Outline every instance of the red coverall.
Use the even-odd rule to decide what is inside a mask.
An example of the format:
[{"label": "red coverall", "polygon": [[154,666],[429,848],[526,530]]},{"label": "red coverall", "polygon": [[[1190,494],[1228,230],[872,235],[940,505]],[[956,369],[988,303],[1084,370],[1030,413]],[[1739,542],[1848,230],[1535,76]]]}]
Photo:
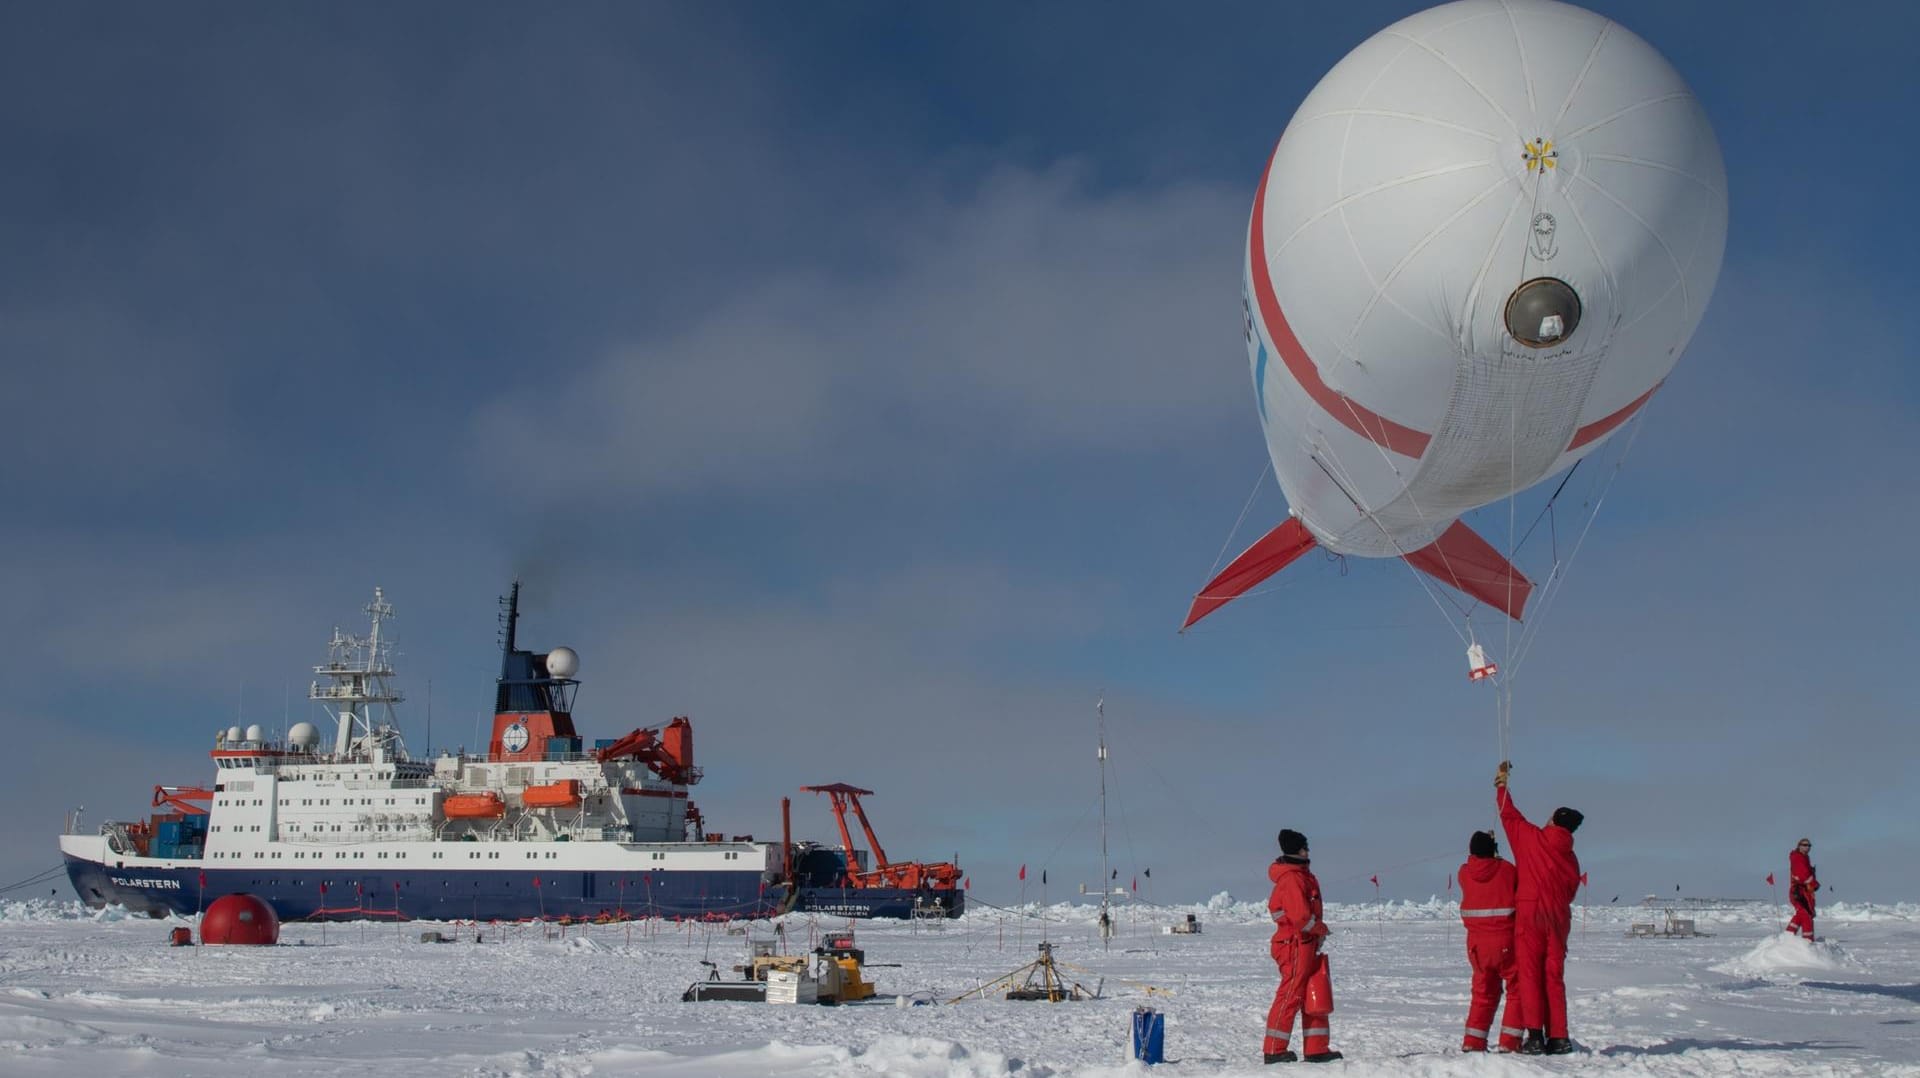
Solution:
[{"label": "red coverall", "polygon": [[1819,884],[1808,854],[1796,848],[1790,854],[1790,878],[1789,893],[1794,913],[1787,930],[1808,939],[1814,939],[1814,913],[1815,905],[1814,892],[1819,889]]},{"label": "red coverall", "polygon": [[1567,940],[1571,925],[1571,904],[1577,889],[1580,871],[1571,833],[1558,825],[1535,826],[1514,806],[1507,788],[1497,787],[1496,801],[1517,869],[1515,952],[1518,974],[1519,1022],[1526,1029],[1544,1029],[1547,1038],[1567,1038],[1567,1012],[1564,973]]},{"label": "red coverall", "polygon": [[1472,998],[1462,1045],[1463,1051],[1485,1051],[1490,1029],[1505,989],[1506,1013],[1499,1032],[1498,1043],[1503,1050],[1517,1051],[1525,1027],[1521,1019],[1514,945],[1517,874],[1514,866],[1500,857],[1475,857],[1460,866],[1461,914],[1466,930],[1466,945],[1472,971]]},{"label": "red coverall", "polygon": [[[1281,979],[1268,1015],[1262,1053],[1272,1055],[1288,1050],[1293,1025],[1304,1006],[1307,982],[1321,961],[1319,945],[1329,931],[1322,920],[1322,900],[1318,882],[1307,865],[1281,859],[1269,866],[1269,877],[1273,885],[1267,905],[1276,926],[1270,949]],[[1303,1023],[1304,1055],[1328,1052],[1330,1029],[1325,1016],[1307,1015]]]}]

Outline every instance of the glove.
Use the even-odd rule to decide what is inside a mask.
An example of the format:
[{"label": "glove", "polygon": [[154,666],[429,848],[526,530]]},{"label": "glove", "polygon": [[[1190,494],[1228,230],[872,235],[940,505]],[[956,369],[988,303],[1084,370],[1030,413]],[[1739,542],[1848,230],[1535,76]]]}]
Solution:
[{"label": "glove", "polygon": [[1505,788],[1508,783],[1509,775],[1511,768],[1510,762],[1504,761],[1498,767],[1494,783],[1497,788]]}]

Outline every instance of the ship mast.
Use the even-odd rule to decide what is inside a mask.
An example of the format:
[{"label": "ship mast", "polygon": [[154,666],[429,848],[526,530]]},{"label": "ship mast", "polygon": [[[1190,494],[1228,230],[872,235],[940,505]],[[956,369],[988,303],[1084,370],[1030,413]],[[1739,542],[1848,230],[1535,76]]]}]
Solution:
[{"label": "ship mast", "polygon": [[337,724],[334,754],[345,759],[352,744],[356,722],[369,734],[374,733],[370,705],[384,706],[387,728],[398,724],[392,705],[405,700],[403,695],[392,687],[391,641],[381,639],[381,623],[394,617],[392,605],[385,601],[382,589],[376,586],[373,600],[363,608],[370,618],[370,631],[367,637],[356,637],[336,627],[329,643],[328,662],[312,668],[327,681],[314,680],[308,697],[333,711]]}]

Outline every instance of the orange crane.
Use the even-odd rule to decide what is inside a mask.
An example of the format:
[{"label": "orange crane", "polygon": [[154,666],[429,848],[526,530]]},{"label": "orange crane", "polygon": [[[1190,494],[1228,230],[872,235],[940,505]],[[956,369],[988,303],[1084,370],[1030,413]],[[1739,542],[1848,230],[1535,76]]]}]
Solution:
[{"label": "orange crane", "polygon": [[639,728],[605,748],[596,750],[593,755],[600,762],[629,757],[639,760],[666,782],[678,785],[693,785],[700,781],[703,770],[693,764],[692,729],[689,718],[676,716],[664,729]]},{"label": "orange crane", "polygon": [[[857,888],[878,887],[952,889],[960,883],[963,871],[954,863],[889,862],[860,802],[860,797],[874,795],[872,791],[841,783],[800,787],[801,791],[828,794],[843,843],[850,886]],[[846,821],[846,810],[850,804],[869,843],[874,863],[873,869],[859,871],[852,839]]]},{"label": "orange crane", "polygon": [[210,811],[206,807],[191,803],[210,801],[214,798],[214,791],[199,787],[155,785],[151,807],[170,807],[183,814],[206,815]]}]

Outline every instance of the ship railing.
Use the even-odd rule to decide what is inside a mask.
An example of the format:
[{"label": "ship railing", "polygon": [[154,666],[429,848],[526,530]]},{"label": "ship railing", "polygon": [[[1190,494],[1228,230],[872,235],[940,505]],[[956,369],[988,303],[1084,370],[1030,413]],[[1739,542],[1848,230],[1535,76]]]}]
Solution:
[{"label": "ship railing", "polygon": [[579,826],[563,831],[575,840],[588,841],[625,841],[629,836],[628,829],[621,827],[601,827]]},{"label": "ship railing", "polygon": [[431,785],[428,779],[420,778],[414,779],[396,778],[389,780],[343,780],[343,786],[348,789],[362,790],[375,789],[424,789]]},{"label": "ship railing", "polygon": [[107,837],[109,849],[124,856],[136,852],[137,847],[127,832],[125,822],[110,822],[102,825],[101,833]]},{"label": "ship railing", "polygon": [[494,760],[488,753],[449,753],[429,758],[429,763],[445,759],[458,761],[462,763],[483,765],[506,764],[517,766],[541,763],[596,763],[600,762],[594,752],[584,751],[576,753],[563,753],[553,754],[537,759]]},{"label": "ship railing", "polygon": [[402,831],[376,832],[279,834],[275,841],[285,844],[308,845],[347,845],[373,843],[433,840],[437,837],[434,828],[422,823]]}]

